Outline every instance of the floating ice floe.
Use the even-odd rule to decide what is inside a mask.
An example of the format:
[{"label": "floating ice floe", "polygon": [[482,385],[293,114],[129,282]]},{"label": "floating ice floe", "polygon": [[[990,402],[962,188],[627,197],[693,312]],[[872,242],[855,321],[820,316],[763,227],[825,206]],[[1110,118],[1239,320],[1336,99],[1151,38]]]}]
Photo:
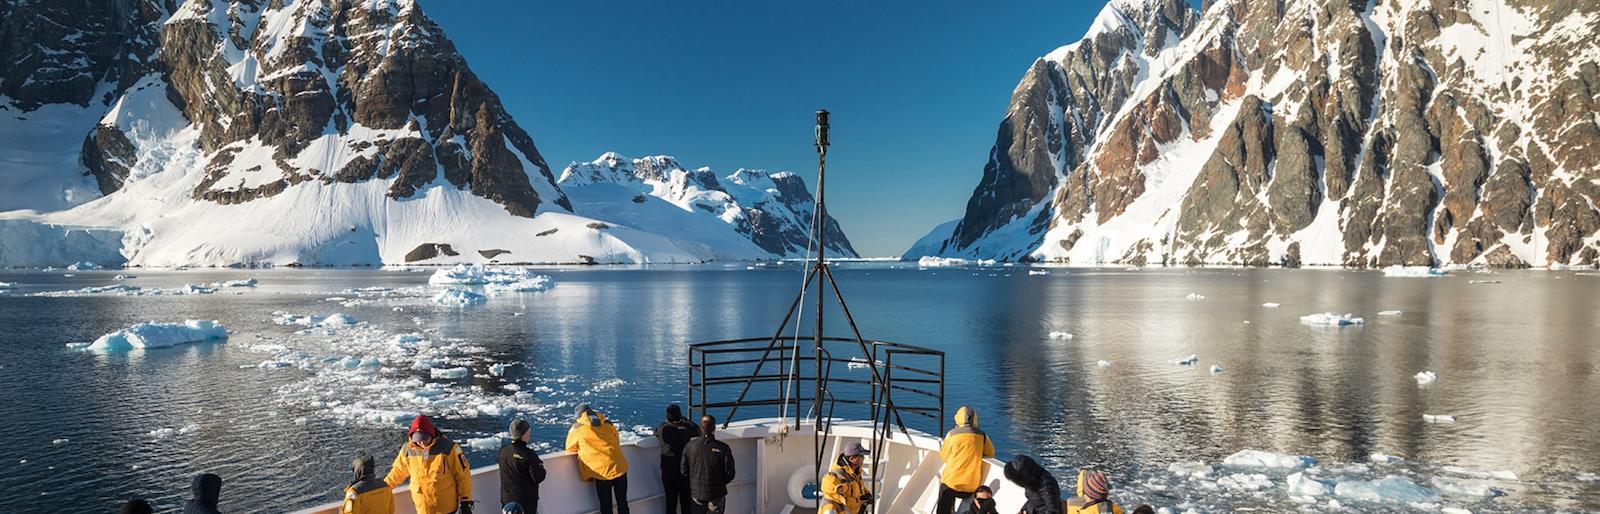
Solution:
[{"label": "floating ice floe", "polygon": [[1402,310],[1383,310],[1378,313],[1379,316],[1398,316],[1402,315]]},{"label": "floating ice floe", "polygon": [[274,315],[273,321],[280,325],[293,325],[324,328],[336,328],[352,326],[358,322],[351,316],[343,313],[335,313],[324,316],[316,315],[300,315],[277,311]]},{"label": "floating ice floe", "polygon": [[1231,466],[1280,469],[1302,469],[1317,465],[1316,459],[1308,456],[1284,454],[1252,449],[1244,449],[1225,458],[1222,464]]},{"label": "floating ice floe", "polygon": [[489,370],[490,375],[495,376],[504,376],[506,370],[509,365],[502,363],[497,363],[490,365]]},{"label": "floating ice floe", "polygon": [[180,427],[165,427],[152,430],[147,434],[151,437],[158,439],[163,439],[179,435],[187,435],[196,432],[200,429],[199,425],[191,423]]},{"label": "floating ice floe", "polygon": [[923,256],[918,261],[918,266],[922,268],[963,266],[974,263],[966,259],[931,256]]},{"label": "floating ice floe", "polygon": [[1489,481],[1480,479],[1463,479],[1444,477],[1433,477],[1430,483],[1441,495],[1456,496],[1492,497],[1503,495],[1503,491],[1496,487]]},{"label": "floating ice floe", "polygon": [[1355,317],[1351,314],[1338,314],[1331,312],[1304,315],[1300,319],[1302,323],[1315,326],[1338,326],[1359,325],[1364,323],[1364,319],[1359,317]]},{"label": "floating ice floe", "polygon": [[104,268],[96,263],[86,261],[82,261],[70,265],[65,269],[74,271],[87,270],[99,270]]},{"label": "floating ice floe", "polygon": [[257,284],[257,280],[253,278],[242,279],[216,282],[209,285],[216,288],[241,287],[255,287]]},{"label": "floating ice floe", "polygon": [[460,307],[484,304],[487,300],[486,296],[476,293],[460,289],[447,289],[440,292],[431,299],[432,302],[439,305]]},{"label": "floating ice floe", "polygon": [[168,323],[154,322],[137,324],[125,329],[101,336],[86,348],[90,350],[103,351],[129,350],[136,348],[160,348],[205,341],[226,339],[228,335],[224,326],[213,320],[187,320],[181,323]]},{"label": "floating ice floe", "polygon": [[506,283],[492,283],[488,285],[488,290],[492,292],[506,293],[513,292],[535,292],[548,290],[553,284],[552,279],[546,275],[533,275],[535,276],[520,279]]},{"label": "floating ice floe", "polygon": [[1213,467],[1203,462],[1193,461],[1188,462],[1176,462],[1168,465],[1167,470],[1174,475],[1190,477],[1191,478],[1202,479],[1210,476],[1215,471]]},{"label": "floating ice floe", "polygon": [[1419,385],[1425,385],[1434,382],[1438,376],[1435,372],[1429,371],[1422,371],[1414,375],[1414,378]]},{"label": "floating ice floe", "polygon": [[14,283],[4,282],[0,282],[0,290],[12,288],[15,284]]},{"label": "floating ice floe", "polygon": [[430,369],[430,377],[437,379],[454,379],[467,377],[470,372],[466,367],[455,367],[454,368],[438,369],[439,368]]},{"label": "floating ice floe", "polygon": [[1469,284],[1498,284],[1503,282],[1499,280],[1469,280]]},{"label": "floating ice floe", "polygon": [[1451,415],[1445,415],[1423,414],[1422,417],[1424,421],[1431,423],[1447,424],[1456,422],[1455,416]]},{"label": "floating ice floe", "polygon": [[1210,368],[1210,374],[1218,374],[1224,372],[1226,368],[1224,368],[1219,365],[1212,365]]},{"label": "floating ice floe", "polygon": [[500,448],[502,440],[498,437],[480,437],[478,438],[470,438],[465,441],[467,447],[478,450],[494,450]]},{"label": "floating ice floe", "polygon": [[1268,302],[1261,304],[1262,307],[1267,308],[1276,308],[1280,307],[1280,304],[1275,302]]},{"label": "floating ice floe", "polygon": [[215,292],[216,288],[195,284],[186,284],[178,291],[182,294],[211,294]]},{"label": "floating ice floe", "polygon": [[1286,486],[1288,494],[1292,496],[1315,497],[1326,496],[1332,492],[1333,486],[1325,482],[1311,478],[1306,476],[1304,472],[1295,472],[1286,477]]},{"label": "floating ice floe", "polygon": [[1172,360],[1174,364],[1189,366],[1191,366],[1197,363],[1198,359],[1197,355],[1191,353],[1191,355],[1184,357]]},{"label": "floating ice floe", "polygon": [[430,276],[428,283],[432,285],[471,285],[510,284],[526,280],[532,280],[542,276],[527,269],[511,267],[501,267],[459,264],[453,267],[439,270]]},{"label": "floating ice floe", "polygon": [[1342,498],[1374,502],[1397,503],[1406,504],[1431,501],[1437,499],[1437,493],[1408,479],[1395,475],[1389,475],[1382,478],[1371,480],[1351,480],[1339,482],[1334,488],[1334,495]]},{"label": "floating ice floe", "polygon": [[1494,470],[1488,471],[1478,470],[1456,466],[1448,465],[1441,468],[1446,472],[1460,476],[1473,478],[1486,479],[1494,479],[1510,481],[1514,481],[1519,479],[1518,475],[1512,471],[1508,470]]},{"label": "floating ice floe", "polygon": [[1189,301],[1195,301],[1204,300],[1207,296],[1197,293],[1189,293],[1185,299]]},{"label": "floating ice floe", "polygon": [[1053,331],[1048,334],[1050,339],[1064,340],[1068,340],[1073,339],[1074,335],[1068,332],[1062,331]]},{"label": "floating ice floe", "polygon": [[847,369],[867,369],[869,366],[869,362],[867,359],[859,357],[852,357],[847,363]]},{"label": "floating ice floe", "polygon": [[1125,271],[1136,272],[1136,271],[1140,271],[1141,268],[1138,266],[1129,266],[1125,268]]},{"label": "floating ice floe", "polygon": [[1249,473],[1235,473],[1221,478],[1216,481],[1218,485],[1231,489],[1243,491],[1258,491],[1270,488],[1274,486],[1272,480],[1267,476],[1263,474]]},{"label": "floating ice floe", "polygon": [[1108,368],[1112,366],[1114,362],[1107,360],[1099,360],[1096,365],[1100,368]]},{"label": "floating ice floe", "polygon": [[113,277],[113,280],[121,281],[125,280],[129,280],[137,277],[132,275],[124,274],[118,274]]},{"label": "floating ice floe", "polygon": [[1396,265],[1383,268],[1383,274],[1387,277],[1438,277],[1447,275],[1448,271],[1442,269],[1422,266],[1402,266]]},{"label": "floating ice floe", "polygon": [[1370,454],[1368,460],[1375,463],[1395,463],[1404,461],[1402,458],[1392,455],[1379,452]]},{"label": "floating ice floe", "polygon": [[66,443],[70,441],[68,438],[58,438],[52,440],[52,445],[58,445]]}]

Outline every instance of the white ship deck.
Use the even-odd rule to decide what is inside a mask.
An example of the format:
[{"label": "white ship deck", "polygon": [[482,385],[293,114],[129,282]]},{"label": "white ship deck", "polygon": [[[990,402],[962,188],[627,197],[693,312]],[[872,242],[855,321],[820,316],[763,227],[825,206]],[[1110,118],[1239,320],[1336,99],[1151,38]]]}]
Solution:
[{"label": "white ship deck", "polygon": [[[813,431],[810,422],[781,436],[781,421],[774,418],[736,422],[716,435],[734,450],[738,475],[729,487],[728,512],[774,514],[815,512],[815,503],[800,496],[805,485],[814,481]],[[868,460],[866,475],[877,483],[878,513],[933,513],[942,463],[938,455],[939,439],[914,430],[909,437],[898,431],[885,441],[886,448],[873,448],[879,463],[875,469]],[[574,454],[563,451],[541,455],[548,475],[541,485],[539,511],[545,514],[584,514],[598,512],[598,503],[592,485],[579,480]],[[666,511],[659,473],[659,442],[652,437],[622,445],[629,464],[629,503],[634,513],[654,513]],[[478,513],[499,513],[499,482],[497,465],[473,469],[473,495]],[[866,421],[835,421],[826,445],[829,464],[843,446],[855,441],[872,448],[872,428]],[[994,491],[999,512],[1016,512],[1024,500],[1020,489],[1002,483],[1002,461],[987,459],[988,469],[985,481]],[[409,495],[403,487],[396,490],[396,513],[415,513]],[[330,514],[339,512],[339,502],[303,510],[297,514]]]}]

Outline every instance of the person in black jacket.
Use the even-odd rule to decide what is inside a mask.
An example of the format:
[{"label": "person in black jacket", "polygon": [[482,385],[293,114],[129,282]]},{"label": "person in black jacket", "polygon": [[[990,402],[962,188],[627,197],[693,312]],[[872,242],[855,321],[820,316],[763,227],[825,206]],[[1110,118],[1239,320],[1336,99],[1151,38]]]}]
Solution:
[{"label": "person in black jacket", "polygon": [[1023,455],[1018,455],[1005,465],[1003,474],[1007,480],[1023,488],[1026,500],[1021,512],[1025,514],[1063,514],[1063,507],[1058,482],[1051,473],[1031,458]]},{"label": "person in black jacket", "polygon": [[523,513],[536,514],[538,510],[539,485],[546,477],[546,471],[538,454],[528,446],[531,431],[529,423],[522,419],[516,419],[510,424],[509,432],[513,440],[499,450],[497,457],[500,473],[500,499],[502,506],[514,503],[519,504]]},{"label": "person in black jacket", "polygon": [[192,498],[185,503],[182,512],[184,514],[220,514],[219,505],[222,480],[220,476],[213,474],[208,473],[197,475],[194,479],[192,485]]},{"label": "person in black jacket", "polygon": [[655,436],[660,443],[660,473],[664,491],[667,514],[688,514],[692,512],[689,491],[689,481],[680,470],[683,449],[691,439],[699,435],[699,430],[682,415],[680,407],[676,404],[667,406],[665,422],[656,428]]},{"label": "person in black jacket", "polygon": [[681,472],[688,477],[690,484],[690,494],[693,500],[695,514],[726,512],[727,485],[732,482],[736,474],[734,458],[730,447],[715,438],[716,419],[706,414],[700,421],[700,436],[692,440],[684,447]]},{"label": "person in black jacket", "polygon": [[128,501],[121,506],[119,512],[121,514],[153,514],[153,508],[146,500],[137,498]]}]

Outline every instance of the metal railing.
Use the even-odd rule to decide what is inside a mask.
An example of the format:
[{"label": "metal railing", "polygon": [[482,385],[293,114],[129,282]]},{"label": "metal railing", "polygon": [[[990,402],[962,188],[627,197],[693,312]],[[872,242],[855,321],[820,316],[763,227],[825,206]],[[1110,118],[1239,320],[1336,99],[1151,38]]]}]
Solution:
[{"label": "metal railing", "polygon": [[[808,335],[791,338],[751,338],[697,343],[689,346],[687,395],[692,417],[710,413],[726,424],[738,419],[740,411],[755,417],[793,418],[795,425],[816,413],[801,412],[801,406],[815,405],[814,391],[822,390],[828,412],[845,405],[844,415],[859,414],[861,418],[898,426],[901,430],[933,428],[936,435],[945,432],[944,387],[944,352],[896,342],[823,336],[822,366],[816,366],[818,352],[812,347],[816,337]],[[871,353],[870,360],[860,357],[837,357],[833,355],[859,355],[862,342]],[[928,425],[906,423],[907,414],[914,420],[927,419]],[[851,373],[876,365],[878,373]],[[822,369],[821,388],[817,386],[816,369]],[[763,408],[772,408],[771,415],[762,415]],[[801,342],[797,349],[792,340]]]}]

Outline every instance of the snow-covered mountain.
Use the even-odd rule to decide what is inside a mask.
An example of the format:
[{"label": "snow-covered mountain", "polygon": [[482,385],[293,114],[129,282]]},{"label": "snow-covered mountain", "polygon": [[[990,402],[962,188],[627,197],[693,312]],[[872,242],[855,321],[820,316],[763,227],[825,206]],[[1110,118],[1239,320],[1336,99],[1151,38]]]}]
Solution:
[{"label": "snow-covered mountain", "polygon": [[[719,244],[724,225],[712,236],[660,223],[624,208],[578,205],[562,190],[535,144],[414,0],[93,0],[78,2],[3,0],[0,4],[0,138],[0,212],[0,249],[0,265],[44,265],[120,255],[128,264],[157,266],[257,264],[341,265],[420,262],[696,262],[705,260],[770,258],[793,255],[787,246],[762,244],[762,236],[790,242],[790,225],[766,235],[759,220],[740,244]],[[584,213],[608,213],[603,221]]]},{"label": "snow-covered mountain", "polygon": [[[707,167],[690,171],[669,156],[654,156],[632,159],[608,152],[591,162],[568,164],[557,184],[572,197],[579,215],[669,235],[678,239],[701,241],[728,255],[801,257],[807,254],[814,199],[800,177],[792,172],[769,173],[762,170],[740,169],[720,179]],[[830,215],[823,222],[829,254],[844,257],[858,256]]]},{"label": "snow-covered mountain", "polygon": [[1600,45],[1600,3],[1563,0],[1209,1],[1201,13],[1182,0],[1110,0],[1083,38],[1037,59],[1015,90],[983,174],[960,221],[937,228],[907,254],[1047,261],[1195,264],[1444,265],[1594,265],[1600,258]]}]

